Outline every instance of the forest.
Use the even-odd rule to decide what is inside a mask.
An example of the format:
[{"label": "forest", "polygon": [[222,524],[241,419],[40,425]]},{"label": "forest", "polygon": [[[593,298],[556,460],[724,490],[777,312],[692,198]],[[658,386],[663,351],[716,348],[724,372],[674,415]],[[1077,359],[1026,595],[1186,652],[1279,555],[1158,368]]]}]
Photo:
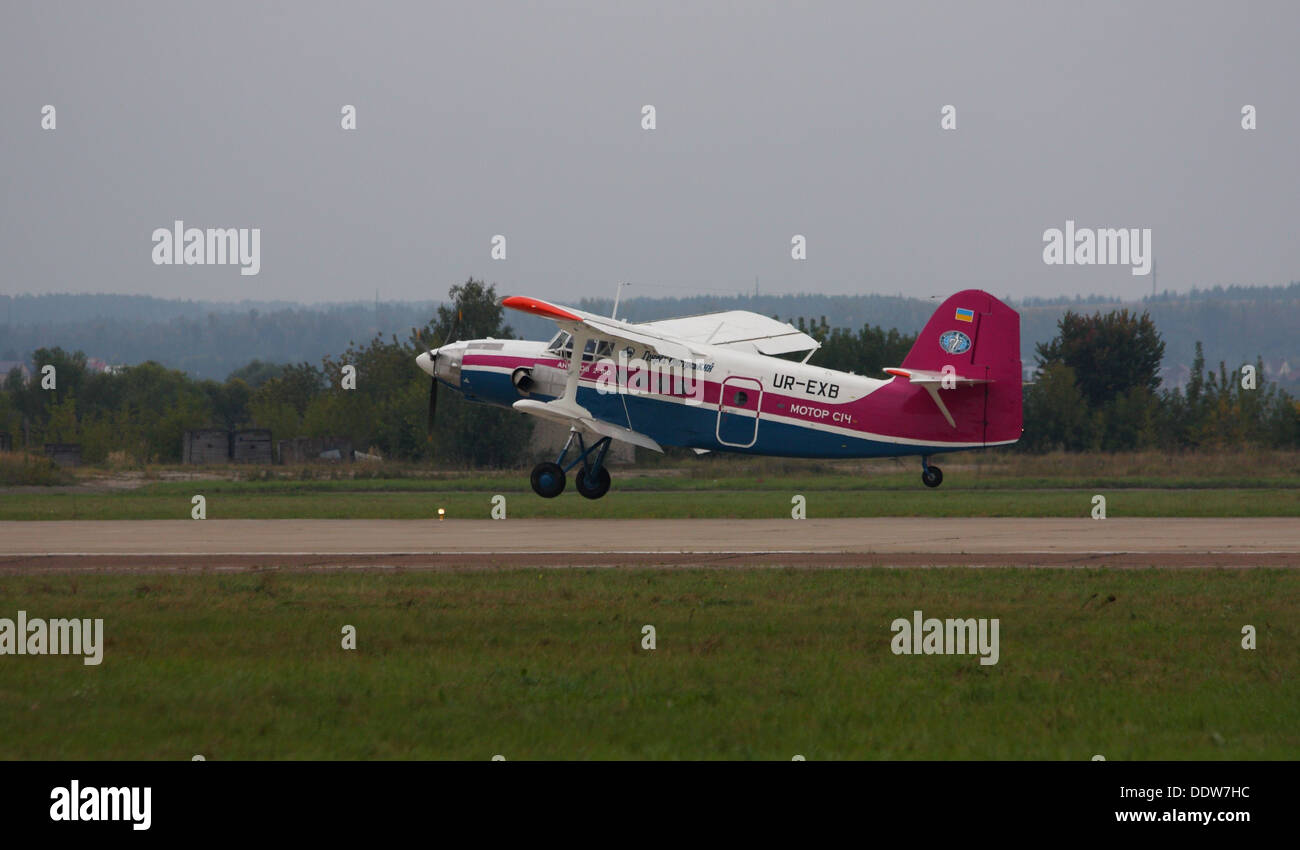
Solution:
[{"label": "forest", "polygon": [[[356,447],[385,458],[460,467],[507,467],[526,462],[531,421],[512,412],[464,402],[456,392],[441,393],[436,423],[428,424],[429,377],[413,363],[417,353],[450,338],[514,338],[515,330],[506,324],[496,287],[472,278],[450,289],[448,302],[428,310],[404,335],[377,333],[364,343],[349,342],[314,362],[252,359],[231,370],[223,379],[202,378],[152,360],[108,371],[92,370],[85,351],[42,346],[31,353],[32,378],[12,368],[0,385],[0,432],[10,433],[14,447],[39,452],[45,443],[81,443],[83,462],[100,463],[115,457],[142,463],[178,463],[184,431],[204,427],[269,428],[276,440],[304,436],[347,436]],[[1016,450],[1031,452],[1210,448],[1229,445],[1283,448],[1300,446],[1300,405],[1287,389],[1267,377],[1263,361],[1208,364],[1198,340],[1186,382],[1169,387],[1160,380],[1167,345],[1151,313],[1101,307],[1088,313],[1067,308],[1049,338],[1034,345],[1032,381],[1025,386],[1024,435]],[[820,318],[797,318],[796,324],[823,344],[810,362],[835,369],[880,377],[883,367],[900,364],[916,336],[870,323],[851,329]],[[356,389],[342,388],[343,365],[356,367]],[[54,388],[42,388],[42,371],[53,365]]]},{"label": "forest", "polygon": [[[112,365],[133,365],[153,361],[200,379],[223,381],[252,360],[273,363],[319,362],[344,351],[353,341],[397,334],[401,339],[428,322],[440,302],[373,300],[307,305],[278,301],[211,302],[124,295],[0,295],[0,361],[28,360],[38,348],[80,351]],[[1187,383],[1199,340],[1208,362],[1241,365],[1263,357],[1272,379],[1300,392],[1300,336],[1292,326],[1300,311],[1300,282],[1284,286],[1229,286],[1121,300],[1099,297],[1002,299],[1022,313],[1022,361],[1032,367],[1036,346],[1053,338],[1064,312],[1130,310],[1150,313],[1166,345],[1161,377],[1167,385]],[[830,326],[854,333],[866,325],[918,332],[938,304],[936,300],[906,295],[826,295],[810,293],[779,295],[706,292],[679,297],[666,295],[673,289],[633,285],[625,288],[618,316],[637,322],[723,310],[750,310],[787,321],[826,316]],[[548,338],[552,331],[545,319],[521,314],[511,318],[519,337],[531,339]],[[611,313],[613,297],[580,300],[572,306],[600,314]],[[529,286],[528,294],[555,300],[544,286]]]}]

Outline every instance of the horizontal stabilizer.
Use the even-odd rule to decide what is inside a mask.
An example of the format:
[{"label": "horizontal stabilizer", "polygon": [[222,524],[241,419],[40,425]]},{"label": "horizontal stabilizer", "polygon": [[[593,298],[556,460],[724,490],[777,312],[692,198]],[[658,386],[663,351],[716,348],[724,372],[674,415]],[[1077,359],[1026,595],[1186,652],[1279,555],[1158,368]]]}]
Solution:
[{"label": "horizontal stabilizer", "polygon": [[956,428],[956,422],[951,412],[940,396],[940,389],[953,389],[962,386],[991,383],[991,379],[963,377],[951,371],[947,372],[896,367],[883,369],[887,373],[908,379],[909,383],[917,385],[926,390],[951,428]]},{"label": "horizontal stabilizer", "polygon": [[943,385],[945,381],[958,385],[965,385],[990,383],[992,379],[966,377],[951,373],[946,374],[938,371],[911,369],[900,367],[884,368],[884,372],[901,377],[908,378],[911,384],[938,384]]}]

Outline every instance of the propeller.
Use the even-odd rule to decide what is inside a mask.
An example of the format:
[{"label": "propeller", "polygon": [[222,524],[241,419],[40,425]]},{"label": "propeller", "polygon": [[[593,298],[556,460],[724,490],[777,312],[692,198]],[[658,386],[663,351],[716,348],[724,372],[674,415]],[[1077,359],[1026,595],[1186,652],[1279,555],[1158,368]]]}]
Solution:
[{"label": "propeller", "polygon": [[427,421],[427,433],[430,439],[432,438],[437,407],[438,386],[439,382],[436,373],[437,361],[441,348],[445,347],[453,338],[457,327],[462,317],[462,312],[458,310],[456,318],[453,322],[441,346],[428,350],[431,362],[432,371],[429,397]]}]

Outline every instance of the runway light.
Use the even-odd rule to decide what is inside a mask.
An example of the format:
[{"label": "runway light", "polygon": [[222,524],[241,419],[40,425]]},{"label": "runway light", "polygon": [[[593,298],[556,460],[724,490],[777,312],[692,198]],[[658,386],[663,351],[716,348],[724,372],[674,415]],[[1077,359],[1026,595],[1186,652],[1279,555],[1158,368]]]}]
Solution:
[{"label": "runway light", "polygon": [[441,522],[445,517],[445,508],[438,508],[438,517]]}]

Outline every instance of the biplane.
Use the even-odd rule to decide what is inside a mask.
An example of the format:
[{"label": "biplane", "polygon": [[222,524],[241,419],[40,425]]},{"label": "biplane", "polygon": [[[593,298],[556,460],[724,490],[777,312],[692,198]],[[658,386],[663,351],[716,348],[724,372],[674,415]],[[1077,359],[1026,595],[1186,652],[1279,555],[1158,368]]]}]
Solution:
[{"label": "biplane", "polygon": [[576,468],[575,485],[581,495],[595,500],[608,492],[611,479],[604,460],[614,440],[660,452],[669,445],[696,451],[809,458],[920,457],[924,485],[939,487],[944,475],[930,460],[937,454],[1013,444],[1022,431],[1022,380],[1018,313],[987,292],[967,289],[946,299],[930,318],[901,364],[876,377],[827,369],[809,363],[820,343],[790,324],[749,311],[730,311],[641,323],[607,317],[519,295],[503,298],[503,306],[553,320],[557,327],[550,341],[481,339],[450,342],[417,355],[418,366],[431,375],[430,416],[432,421],[439,382],[461,392],[467,400],[496,405],[569,426],[568,437],[555,461],[539,462],[530,475],[532,490],[549,499],[564,492],[567,475]]}]

